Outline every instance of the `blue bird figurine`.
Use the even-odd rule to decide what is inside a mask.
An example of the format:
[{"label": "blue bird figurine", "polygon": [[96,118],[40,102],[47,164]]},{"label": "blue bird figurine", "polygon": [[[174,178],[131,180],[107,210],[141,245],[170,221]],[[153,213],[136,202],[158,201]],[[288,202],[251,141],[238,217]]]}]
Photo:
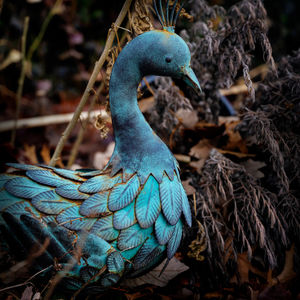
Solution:
[{"label": "blue bird figurine", "polygon": [[188,200],[180,180],[178,163],[168,148],[154,132],[146,121],[137,104],[137,88],[143,77],[149,75],[169,76],[183,80],[199,93],[200,85],[190,66],[191,56],[187,44],[173,31],[180,9],[175,13],[176,0],[169,15],[169,0],[164,14],[160,0],[160,14],[154,0],[154,7],[164,30],[152,30],[139,35],[126,45],[119,55],[113,67],[110,82],[110,106],[115,139],[115,147],[112,157],[104,169],[100,171],[73,171],[42,165],[38,166],[9,163],[8,165],[19,171],[0,175],[0,220],[1,240],[5,242],[18,259],[24,259],[34,245],[42,245],[47,241],[47,248],[36,260],[34,266],[39,271],[48,266],[63,275],[64,288],[76,290],[87,284],[95,284],[99,287],[106,288],[116,283],[124,276],[137,276],[146,272],[161,262],[165,257],[169,260],[173,257],[181,241],[184,221],[191,227],[191,213]]}]

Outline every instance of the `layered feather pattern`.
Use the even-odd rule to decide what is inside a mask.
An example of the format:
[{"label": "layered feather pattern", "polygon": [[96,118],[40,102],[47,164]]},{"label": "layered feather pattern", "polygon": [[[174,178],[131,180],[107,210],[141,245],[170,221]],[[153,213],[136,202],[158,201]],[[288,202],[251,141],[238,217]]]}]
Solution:
[{"label": "layered feather pattern", "polygon": [[[11,166],[20,170],[17,175],[1,175],[0,206],[3,216],[0,220],[6,233],[13,232],[15,239],[12,243],[23,245],[28,250],[36,243],[42,244],[47,237],[50,241],[50,245],[45,254],[47,263],[55,258],[59,261],[66,261],[63,257],[71,258],[70,253],[81,247],[81,254],[80,263],[64,276],[69,277],[68,286],[79,286],[90,280],[99,280],[100,284],[107,286],[114,283],[120,279],[125,270],[132,270],[133,274],[141,274],[162,260],[165,255],[170,259],[175,253],[180,243],[182,235],[182,215],[184,215],[187,223],[191,225],[191,215],[188,201],[178,176],[174,169],[173,180],[165,173],[160,184],[151,174],[142,184],[137,174],[133,174],[125,181],[121,172],[113,176],[99,173],[63,170],[44,166],[35,166],[11,164]],[[97,277],[98,272],[105,267],[104,271]]]}]

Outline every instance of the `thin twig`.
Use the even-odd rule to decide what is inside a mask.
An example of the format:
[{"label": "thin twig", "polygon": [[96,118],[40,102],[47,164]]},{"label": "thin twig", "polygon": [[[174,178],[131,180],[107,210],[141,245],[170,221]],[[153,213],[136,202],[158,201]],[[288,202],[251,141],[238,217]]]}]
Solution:
[{"label": "thin twig", "polygon": [[[66,141],[68,138],[71,132],[75,126],[78,119],[84,106],[89,98],[90,92],[93,87],[97,77],[101,69],[112,46],[115,36],[115,31],[110,29],[106,43],[105,47],[99,59],[95,64],[95,66],[91,76],[80,102],[75,111],[73,118],[63,133],[52,157],[49,166],[55,166],[56,162],[60,156]],[[120,26],[126,16],[131,4],[132,0],[126,0],[118,17],[115,23],[115,26]]]},{"label": "thin twig", "polygon": [[91,113],[93,110],[97,100],[103,89],[105,85],[105,81],[104,79],[94,95],[92,100],[88,111],[87,118],[82,122],[82,126],[81,126],[75,142],[72,148],[69,159],[67,165],[67,167],[71,167],[73,164],[76,158],[78,151],[80,145],[83,139],[84,135],[85,132],[89,122],[90,122],[90,117]]},{"label": "thin twig", "polygon": [[47,28],[50,22],[54,15],[56,15],[59,11],[63,0],[57,0],[45,19],[41,27],[41,29],[39,33],[36,38],[35,38],[28,51],[27,60],[29,62],[31,62],[32,56],[39,46],[45,34]]},{"label": "thin twig", "polygon": [[20,77],[18,83],[18,87],[16,99],[16,110],[15,117],[14,128],[11,135],[11,143],[14,147],[15,141],[17,124],[19,116],[20,110],[20,104],[23,91],[24,81],[25,77],[26,57],[25,59],[26,51],[26,43],[28,28],[29,22],[29,18],[30,17],[26,16],[24,22],[24,28],[21,40],[21,49],[22,61]]},{"label": "thin twig", "polygon": [[[43,116],[31,118],[20,119],[18,120],[16,129],[20,129],[38,127],[67,123],[71,121],[73,117],[74,113],[69,113],[65,114],[58,114],[46,116]],[[0,132],[3,132],[11,130],[14,128],[14,120],[10,120],[6,121],[0,122]],[[94,118],[100,114],[102,115],[102,117],[108,120],[110,118],[105,109],[100,109],[102,110],[97,110],[90,112],[90,118]],[[83,111],[80,116],[81,120],[84,120],[88,118],[88,112]]]},{"label": "thin twig", "polygon": [[6,291],[11,289],[20,287],[25,285],[29,284],[33,285],[32,284],[30,281],[37,276],[42,273],[46,271],[51,267],[53,267],[51,266],[53,265],[49,266],[39,271],[33,275],[28,279],[24,282],[19,284],[7,287],[0,290],[0,292]]}]

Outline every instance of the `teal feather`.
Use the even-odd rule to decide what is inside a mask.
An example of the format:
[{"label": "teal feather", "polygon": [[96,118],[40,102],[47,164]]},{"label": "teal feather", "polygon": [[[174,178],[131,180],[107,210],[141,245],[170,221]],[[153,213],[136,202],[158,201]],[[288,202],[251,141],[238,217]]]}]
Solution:
[{"label": "teal feather", "polygon": [[78,173],[70,170],[63,169],[53,168],[51,169],[57,174],[67,179],[68,179],[80,182],[84,182],[86,180],[81,177],[76,174]]},{"label": "teal feather", "polygon": [[86,199],[80,207],[80,213],[85,216],[90,217],[94,217],[98,216],[102,214],[103,214],[111,212],[108,210],[107,203],[108,199],[109,191],[105,191],[105,192],[98,193],[93,195]]},{"label": "teal feather", "polygon": [[189,227],[191,227],[192,223],[192,219],[190,206],[184,189],[181,185],[181,189],[182,205],[182,211],[185,217],[185,219]]},{"label": "teal feather", "polygon": [[171,259],[174,255],[180,244],[182,236],[182,224],[181,220],[179,220],[175,227],[175,229],[168,243],[167,248],[167,255],[168,259]]},{"label": "teal feather", "polygon": [[118,230],[125,229],[136,223],[135,212],[135,202],[132,202],[132,203],[125,207],[115,212],[113,218],[113,224],[114,228]]},{"label": "teal feather", "polygon": [[17,218],[21,216],[22,215],[26,215],[38,217],[40,216],[39,212],[30,205],[30,203],[23,201],[18,201],[20,202],[16,202],[9,206],[4,210],[6,213],[10,213],[12,215]]},{"label": "teal feather", "polygon": [[24,171],[33,170],[41,170],[44,169],[38,166],[25,164],[13,163],[7,163],[6,165],[19,170],[26,170]]},{"label": "teal feather", "polygon": [[133,263],[134,269],[136,270],[144,268],[153,262],[154,259],[158,256],[164,251],[166,247],[159,244],[154,236],[152,236],[145,242],[135,257]]},{"label": "teal feather", "polygon": [[67,208],[73,206],[74,204],[68,200],[63,198],[57,194],[54,190],[50,190],[41,193],[33,197],[31,202],[34,207],[40,211],[47,214],[57,215]]},{"label": "teal feather", "polygon": [[113,251],[107,258],[107,266],[108,270],[110,273],[121,274],[124,270],[125,265],[124,260],[122,256],[119,251]]},{"label": "teal feather", "polygon": [[155,223],[155,231],[156,237],[159,243],[159,244],[164,245],[168,242],[173,233],[175,229],[175,225],[169,225],[165,218],[161,213]]},{"label": "teal feather", "polygon": [[110,287],[114,285],[119,281],[120,277],[119,275],[115,274],[108,274],[104,275],[100,282],[101,286],[105,287],[106,288]]},{"label": "teal feather", "polygon": [[116,185],[112,190],[110,194],[108,202],[108,206],[109,210],[114,211],[120,210],[121,209],[131,203],[137,195],[140,184],[138,178],[135,174],[128,182]]},{"label": "teal feather", "polygon": [[1,190],[0,193],[0,210],[2,211],[6,208],[15,203],[20,202],[20,198],[16,197],[9,193],[5,190]]},{"label": "teal feather", "polygon": [[57,194],[65,198],[71,199],[74,200],[84,200],[88,198],[89,196],[90,195],[80,192],[79,193],[78,186],[80,185],[73,183],[71,184],[69,184],[57,187],[55,190]]},{"label": "teal feather", "polygon": [[65,185],[70,183],[70,181],[59,176],[53,173],[52,171],[48,170],[30,170],[26,172],[26,174],[27,176],[34,181],[41,184],[50,186],[55,187],[57,187],[61,185]]},{"label": "teal feather", "polygon": [[163,179],[162,183],[160,185],[160,196],[162,205],[162,209],[165,216],[167,220],[171,225],[176,225],[180,217],[182,211],[181,188],[181,184],[178,180],[176,175],[173,181],[172,181],[166,176],[164,176]]},{"label": "teal feather", "polygon": [[[87,267],[82,267],[79,272],[80,276],[80,278],[82,278],[84,282],[88,282],[99,273],[99,269],[95,267],[85,266]],[[98,279],[96,278],[95,278],[96,280]]]},{"label": "teal feather", "polygon": [[106,175],[98,175],[100,176],[96,176],[89,179],[81,185],[80,184],[79,190],[80,192],[92,194],[96,193],[100,191],[108,190],[114,187],[116,184],[121,182],[121,177],[122,176],[118,175],[112,178],[110,176]]},{"label": "teal feather", "polygon": [[136,201],[136,216],[139,223],[142,228],[147,228],[153,225],[159,214],[161,206],[160,201],[159,188],[159,184],[153,176],[149,176],[149,177],[140,193],[139,194]]},{"label": "teal feather", "polygon": [[110,216],[99,218],[101,219],[97,220],[91,230],[91,232],[95,234],[103,239],[107,241],[115,240],[118,236],[119,235],[119,231],[114,228],[113,225],[113,217],[111,214]]},{"label": "teal feather", "polygon": [[142,229],[137,223],[126,229],[123,230],[122,229],[118,238],[118,248],[121,250],[125,250],[137,247],[138,246],[144,242],[152,232],[154,228],[150,227],[146,229]]},{"label": "teal feather", "polygon": [[83,216],[79,213],[79,206],[72,206],[62,211],[57,217],[57,222],[67,228],[73,230],[88,230],[92,228],[97,219],[95,218],[87,218]]},{"label": "teal feather", "polygon": [[31,180],[25,177],[17,177],[7,181],[4,186],[7,191],[13,195],[22,199],[28,199],[32,198],[38,194],[48,190],[50,190],[50,188],[39,184],[34,182]]},{"label": "teal feather", "polygon": [[140,249],[142,245],[142,244],[138,246],[137,247],[122,251],[123,252],[120,252],[122,256],[125,260],[130,260],[135,257],[135,256],[138,252]]}]

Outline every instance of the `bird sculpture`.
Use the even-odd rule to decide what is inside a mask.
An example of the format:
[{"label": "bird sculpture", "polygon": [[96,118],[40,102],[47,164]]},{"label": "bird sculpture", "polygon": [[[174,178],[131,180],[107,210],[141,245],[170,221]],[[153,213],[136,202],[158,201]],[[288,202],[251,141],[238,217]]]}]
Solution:
[{"label": "bird sculpture", "polygon": [[139,109],[137,101],[137,88],[143,77],[149,75],[169,76],[183,80],[199,93],[200,85],[190,66],[191,56],[187,43],[173,31],[180,10],[175,11],[176,1],[171,10],[168,0],[164,10],[159,0],[159,11],[154,1],[154,8],[164,29],[148,31],[136,37],[126,45],[119,55],[113,67],[110,82],[110,107],[115,140],[115,149],[109,162],[103,170],[81,171],[74,171],[42,165],[7,164],[18,171],[1,175],[0,180],[1,240],[5,242],[17,258],[24,259],[34,245],[42,246],[48,241],[44,252],[35,260],[34,267],[39,271],[48,266],[62,275],[65,288],[76,290],[87,284],[93,284],[105,288],[117,283],[124,275],[133,277],[145,273],[166,258],[170,260],[174,255],[180,244],[185,221],[191,227],[191,213],[189,203],[180,179],[178,163],[168,148],[152,130]]}]

